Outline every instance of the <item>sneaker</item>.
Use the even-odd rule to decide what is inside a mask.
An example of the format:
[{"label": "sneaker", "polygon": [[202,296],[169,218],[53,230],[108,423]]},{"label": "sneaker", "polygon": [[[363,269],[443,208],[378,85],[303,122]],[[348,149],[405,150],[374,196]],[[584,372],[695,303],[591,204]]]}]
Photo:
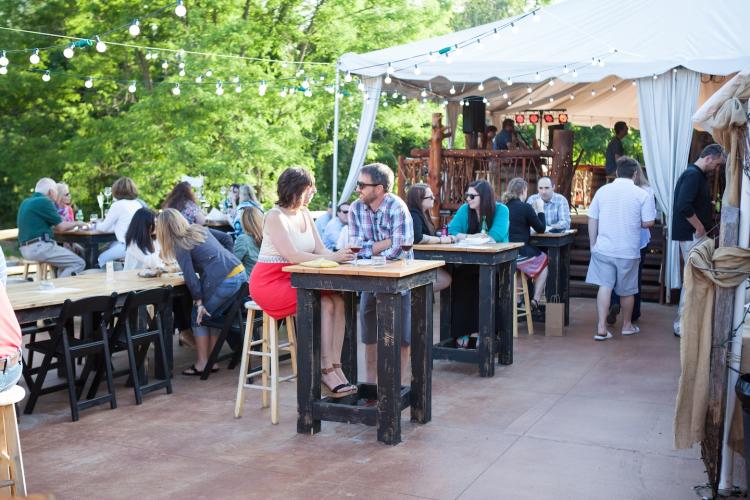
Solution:
[{"label": "sneaker", "polygon": [[616,323],[617,317],[621,310],[620,304],[614,304],[610,306],[608,314],[606,318],[607,325],[612,325]]},{"label": "sneaker", "polygon": [[593,336],[594,340],[598,341],[602,341],[607,340],[613,338],[612,332],[606,331],[606,334],[600,334],[598,333]]},{"label": "sneaker", "polygon": [[675,337],[681,337],[680,324],[677,322],[676,321],[673,325],[673,333]]}]

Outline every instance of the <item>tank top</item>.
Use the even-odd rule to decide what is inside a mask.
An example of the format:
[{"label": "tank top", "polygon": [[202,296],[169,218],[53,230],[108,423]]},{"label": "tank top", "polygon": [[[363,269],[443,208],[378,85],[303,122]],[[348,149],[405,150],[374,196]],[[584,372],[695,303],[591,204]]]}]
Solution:
[{"label": "tank top", "polygon": [[[300,213],[304,216],[306,228],[304,232],[299,231],[297,225],[281,210],[277,207],[275,207],[267,213],[275,212],[279,214],[279,219],[283,225],[294,247],[299,251],[311,253],[315,252],[315,239],[313,231],[315,231],[312,219],[307,209],[300,209]],[[264,224],[263,237],[259,253],[258,262],[273,263],[288,263],[288,260],[282,257],[271,241],[266,224]]]}]

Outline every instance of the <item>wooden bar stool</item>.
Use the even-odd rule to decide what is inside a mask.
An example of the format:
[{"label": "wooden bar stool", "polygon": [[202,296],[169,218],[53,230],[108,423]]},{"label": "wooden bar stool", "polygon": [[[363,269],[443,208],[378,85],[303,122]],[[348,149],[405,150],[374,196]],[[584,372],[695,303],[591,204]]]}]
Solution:
[{"label": "wooden bar stool", "polygon": [[[262,312],[261,308],[253,301],[249,301],[244,304],[247,311],[247,317],[238,387],[235,408],[235,418],[241,417],[244,403],[244,389],[255,389],[263,391],[262,396],[262,408],[268,407],[270,394],[271,418],[272,424],[278,424],[279,418],[279,397],[278,388],[279,382],[288,381],[297,377],[297,364],[296,335],[293,314],[284,318],[286,326],[288,341],[279,344],[278,321],[263,312],[262,338],[258,340],[253,340],[253,326],[256,312]],[[282,350],[290,353],[292,364],[292,375],[279,377],[279,357]],[[250,370],[251,355],[261,357],[262,365],[260,369]],[[253,384],[253,378],[261,376],[262,381],[261,385]],[[261,345],[261,351],[256,351],[251,348]]]},{"label": "wooden bar stool", "polygon": [[[523,272],[516,270],[514,287],[515,291],[514,296],[513,332],[513,337],[518,337],[518,319],[519,311],[518,298],[523,297],[524,308],[520,310],[526,317],[527,331],[529,335],[534,335],[532,315],[527,279]],[[518,285],[519,281],[521,284],[520,289]]]},{"label": "wooden bar stool", "polygon": [[27,281],[32,266],[35,266],[35,274],[34,281],[39,281],[46,280],[50,272],[56,278],[56,271],[54,267],[45,262],[40,262],[23,259],[22,261],[23,267],[23,279]]},{"label": "wooden bar stool", "polygon": [[2,416],[2,439],[0,439],[0,491],[4,495],[7,487],[11,496],[26,496],[26,485],[16,415],[15,404],[24,399],[26,393],[22,386],[17,385],[0,393],[0,412]]}]

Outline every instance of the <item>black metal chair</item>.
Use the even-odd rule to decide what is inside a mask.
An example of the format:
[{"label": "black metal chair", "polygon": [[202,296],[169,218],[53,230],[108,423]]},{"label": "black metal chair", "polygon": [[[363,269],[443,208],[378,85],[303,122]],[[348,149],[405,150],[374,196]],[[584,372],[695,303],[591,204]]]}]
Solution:
[{"label": "black metal chair", "polygon": [[168,375],[164,378],[148,384],[140,376],[145,375],[144,364],[150,345],[154,343],[155,353],[155,361],[164,367],[164,373],[169,373],[167,368],[166,343],[172,339],[165,339],[164,324],[167,311],[172,299],[172,286],[154,289],[137,293],[131,292],[127,297],[117,320],[111,339],[110,349],[112,353],[123,351],[128,351],[129,370],[125,370],[122,374],[129,374],[135,394],[136,404],[141,405],[143,394],[165,388],[168,395],[172,393],[171,379]]},{"label": "black metal chair", "polygon": [[[30,354],[38,351],[43,357],[41,365],[37,369],[27,365],[28,380],[33,380],[29,387],[30,395],[24,410],[25,414],[31,414],[39,396],[67,388],[73,422],[79,420],[79,411],[108,401],[112,409],[117,408],[110,361],[109,334],[113,311],[116,305],[117,293],[107,296],[97,296],[74,301],[66,300],[49,339],[30,343],[26,346]],[[105,372],[106,377],[108,393],[98,397],[89,396],[86,400],[80,401],[85,384],[94,369]],[[65,382],[49,387],[43,387],[46,376],[53,365],[54,359],[65,368]],[[80,378],[76,379],[74,359],[85,358],[85,363]],[[76,322],[79,326],[79,336],[75,335]]]},{"label": "black metal chair", "polygon": [[[241,360],[243,344],[245,315],[243,313],[243,307],[249,293],[247,284],[243,284],[236,293],[232,300],[231,306],[220,316],[204,319],[201,325],[211,328],[215,328],[221,330],[214,348],[209,355],[206,367],[201,375],[201,380],[206,380],[209,376],[211,371],[210,369],[216,362],[231,357],[228,369],[233,369]],[[228,356],[220,357],[220,352],[225,342],[229,344],[232,349],[232,353]]]}]

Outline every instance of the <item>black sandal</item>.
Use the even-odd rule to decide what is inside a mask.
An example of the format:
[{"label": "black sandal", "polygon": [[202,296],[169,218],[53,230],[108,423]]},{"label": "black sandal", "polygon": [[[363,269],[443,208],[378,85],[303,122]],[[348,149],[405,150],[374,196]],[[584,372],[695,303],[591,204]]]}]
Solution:
[{"label": "black sandal", "polygon": [[[321,387],[324,397],[328,397],[336,399],[345,397],[356,393],[352,386],[348,384],[340,384],[333,388],[330,388],[326,383],[321,380]],[[321,371],[324,374],[330,374],[335,370],[332,368],[322,368]]]},{"label": "black sandal", "polygon": [[203,371],[198,371],[194,364],[192,366],[182,371],[182,375],[187,376],[201,376],[203,373]]}]

